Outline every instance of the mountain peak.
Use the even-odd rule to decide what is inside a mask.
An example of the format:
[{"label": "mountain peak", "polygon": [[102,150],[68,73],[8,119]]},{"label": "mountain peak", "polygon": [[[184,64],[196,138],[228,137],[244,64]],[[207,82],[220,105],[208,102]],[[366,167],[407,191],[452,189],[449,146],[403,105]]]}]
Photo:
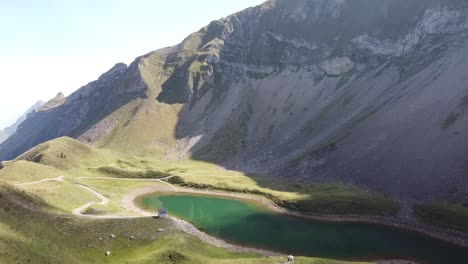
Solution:
[{"label": "mountain peak", "polygon": [[58,94],[47,102],[37,109],[38,112],[45,111],[55,108],[61,105],[65,102],[65,95],[61,92],[58,93]]},{"label": "mountain peak", "polygon": [[103,74],[98,78],[99,80],[104,79],[106,79],[110,77],[120,73],[126,70],[129,67],[124,63],[120,63],[122,62],[115,64],[112,68]]},{"label": "mountain peak", "polygon": [[21,124],[23,122],[28,118],[30,114],[36,112],[38,108],[39,108],[45,104],[46,103],[42,101],[38,101],[33,105],[21,116],[17,119],[15,123],[7,127],[6,127],[2,130],[0,130],[0,144],[4,141],[10,136],[15,133],[18,128]]},{"label": "mountain peak", "polygon": [[[96,81],[90,83],[69,96],[60,110],[39,113],[11,138],[0,146],[0,159],[9,159],[46,140],[61,136],[69,136],[90,143],[137,153],[171,153],[172,148],[176,149],[174,156],[185,156],[221,164],[241,171],[288,177],[292,180],[327,180],[355,183],[396,196],[417,199],[447,195],[462,183],[468,185],[465,175],[466,162],[455,162],[466,156],[467,143],[459,139],[468,127],[464,85],[468,60],[468,2],[459,0],[273,0],[216,21],[189,36],[179,45],[149,53],[128,66],[122,63],[116,64]],[[48,103],[46,109],[60,105],[65,97],[59,96]],[[448,177],[443,188],[436,184]],[[415,147],[405,149],[409,142]]]}]

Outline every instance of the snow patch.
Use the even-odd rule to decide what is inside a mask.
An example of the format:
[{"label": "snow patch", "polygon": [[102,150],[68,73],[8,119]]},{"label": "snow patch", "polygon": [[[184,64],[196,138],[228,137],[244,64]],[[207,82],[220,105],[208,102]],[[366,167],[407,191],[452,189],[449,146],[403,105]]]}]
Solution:
[{"label": "snow patch", "polygon": [[325,71],[327,75],[335,75],[333,76],[341,75],[347,72],[353,68],[354,67],[354,63],[347,57],[336,57],[322,63],[320,67],[323,71]]}]

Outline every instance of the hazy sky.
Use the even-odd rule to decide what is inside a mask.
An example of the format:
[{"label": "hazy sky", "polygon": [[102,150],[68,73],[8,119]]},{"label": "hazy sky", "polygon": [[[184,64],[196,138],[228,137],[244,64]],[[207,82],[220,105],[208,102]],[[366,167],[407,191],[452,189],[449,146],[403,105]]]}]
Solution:
[{"label": "hazy sky", "polygon": [[118,62],[130,63],[137,57],[159,48],[176,44],[189,34],[206,25],[211,21],[260,3],[264,0],[144,0],[0,0],[0,128],[11,123],[28,108],[39,100],[48,100],[61,91],[67,95],[97,78]]}]

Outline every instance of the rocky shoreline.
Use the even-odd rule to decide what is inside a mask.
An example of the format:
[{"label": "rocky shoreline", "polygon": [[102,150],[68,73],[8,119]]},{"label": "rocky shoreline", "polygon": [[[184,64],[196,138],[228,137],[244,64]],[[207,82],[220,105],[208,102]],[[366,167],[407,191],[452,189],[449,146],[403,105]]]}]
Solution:
[{"label": "rocky shoreline", "polygon": [[[228,249],[235,252],[246,253],[256,253],[268,256],[286,256],[280,253],[267,250],[253,248],[240,246],[231,244],[223,240],[209,235],[203,232],[188,222],[177,218],[172,216],[169,217],[169,218],[177,228],[189,234],[197,237],[203,241],[217,247]],[[130,211],[136,212],[141,214],[144,216],[156,216],[154,214],[142,209],[136,205],[136,200],[138,197],[146,195],[157,192],[174,192],[174,190],[168,186],[154,186],[152,187],[148,187],[142,188],[124,197],[122,201],[122,207]],[[175,192],[179,192],[178,190]]]},{"label": "rocky shoreline", "polygon": [[[430,237],[448,242],[461,247],[468,247],[468,235],[462,232],[447,230],[416,223],[407,223],[396,218],[382,217],[343,216],[328,216],[307,214],[288,210],[277,206],[267,199],[259,196],[247,194],[229,193],[226,192],[176,188],[176,190],[167,186],[155,186],[142,188],[124,197],[121,205],[128,210],[140,213],[144,215],[151,215],[149,212],[144,210],[136,205],[136,201],[139,197],[159,192],[171,192],[208,195],[240,199],[255,202],[275,212],[291,216],[314,220],[340,222],[367,223],[387,226],[396,228],[411,232],[416,232]],[[216,246],[226,248],[238,252],[244,252],[257,253],[272,256],[282,256],[283,254],[266,250],[238,246],[230,244],[220,239],[211,236],[199,230],[194,226],[186,221],[171,217],[176,226],[187,233],[197,236],[203,241]],[[400,260],[388,260],[375,262],[378,263],[416,263]]]}]

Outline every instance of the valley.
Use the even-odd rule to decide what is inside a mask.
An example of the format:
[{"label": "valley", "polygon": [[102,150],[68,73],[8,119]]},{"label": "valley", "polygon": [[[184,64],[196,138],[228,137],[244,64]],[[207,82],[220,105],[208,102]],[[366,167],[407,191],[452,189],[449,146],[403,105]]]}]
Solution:
[{"label": "valley", "polygon": [[[4,225],[1,242],[2,247],[1,262],[8,262],[47,261],[51,263],[96,263],[152,263],[155,259],[163,263],[177,263],[181,262],[200,263],[229,263],[233,260],[242,263],[277,263],[286,258],[280,254],[268,252],[269,257],[265,257],[265,251],[250,249],[241,250],[241,247],[212,241],[217,239],[209,237],[205,243],[191,235],[199,235],[200,231],[193,231],[187,234],[180,230],[180,225],[170,220],[155,220],[152,213],[144,213],[135,209],[133,202],[135,196],[131,194],[140,190],[157,189],[173,191],[173,187],[156,179],[128,179],[94,176],[80,177],[72,175],[84,173],[81,169],[76,168],[71,171],[59,171],[63,176],[44,178],[40,175],[51,175],[50,166],[21,161],[16,164],[7,165],[9,180],[8,184],[2,174],[0,219]],[[343,263],[345,262],[307,258],[298,258],[298,263]],[[11,177],[17,169],[22,174],[28,171],[29,179]],[[103,253],[109,250],[112,255],[108,258]],[[65,243],[56,244],[57,239]],[[49,228],[43,229],[46,222]],[[163,228],[165,233],[157,232]],[[213,242],[217,247],[208,245]],[[220,246],[227,247],[224,251]]]},{"label": "valley", "polygon": [[[264,3],[213,21],[189,35],[177,45],[151,51],[136,58],[129,64],[117,63],[106,72],[67,96],[61,92],[47,102],[38,102],[10,127],[0,131],[0,263],[302,263],[323,264],[366,263],[464,263],[468,256],[468,142],[465,138],[468,127],[468,88],[466,84],[468,63],[468,2],[460,0],[269,0]],[[169,218],[155,218],[154,211],[161,206],[169,210]],[[141,33],[141,42],[156,32]],[[286,260],[289,254],[297,255],[294,261]]]},{"label": "valley", "polygon": [[[385,239],[385,233],[395,234],[373,224],[380,224],[412,230],[416,230],[438,238],[464,245],[458,238],[460,234],[446,232],[426,226],[414,226],[409,223],[401,223],[395,218],[397,203],[368,192],[336,184],[313,185],[300,188],[284,185],[271,189],[262,186],[260,177],[256,182],[252,177],[211,164],[197,161],[170,161],[146,158],[125,157],[114,152],[112,157],[104,150],[90,148],[70,138],[60,138],[28,151],[16,161],[4,162],[4,167],[0,172],[0,177],[5,184],[5,188],[13,188],[36,201],[41,201],[44,212],[55,217],[69,219],[73,215],[78,218],[72,221],[84,222],[127,221],[130,226],[135,221],[152,221],[158,224],[161,220],[155,220],[153,211],[144,211],[136,205],[143,195],[154,193],[163,194],[171,193],[208,195],[253,201],[275,214],[310,219],[304,221],[328,221],[326,222],[312,222],[315,228],[304,228],[300,230],[316,230],[317,234],[323,233],[325,239],[331,231],[346,235],[350,230],[370,229],[371,240],[394,241],[393,248],[397,245],[404,245],[403,241],[417,240],[416,244],[421,245],[427,243],[429,247],[441,243],[447,251],[443,256],[457,258],[457,254],[463,254],[464,250],[456,251],[457,246],[451,246],[420,236],[398,231],[402,238]],[[339,259],[369,260],[402,258],[420,260],[425,258],[436,261],[433,257],[414,251],[395,253],[383,253],[372,256],[357,250],[352,255],[343,255],[343,250],[333,251],[334,247],[318,252],[308,249],[298,250],[284,245],[280,247],[270,240],[265,248],[273,251],[258,250],[264,247],[261,243],[240,239],[225,238],[235,245],[220,240],[224,235],[208,232],[216,237],[208,236],[189,224],[178,224],[177,220],[170,220],[163,228],[196,236],[205,243],[243,254],[259,254],[256,258],[266,254],[273,263],[283,255],[275,252],[291,253]],[[284,208],[279,205],[299,203],[307,200],[310,207],[294,208]],[[53,151],[58,150],[62,151],[70,145],[75,151],[67,151],[67,158]],[[38,155],[43,155],[42,163],[27,161]],[[190,212],[192,209],[182,208],[173,212],[179,218],[181,212]],[[362,250],[369,245],[360,231]],[[313,259],[304,258],[304,263],[315,263]],[[250,250],[239,245],[254,245]],[[317,210],[326,210],[321,213],[309,214]],[[314,245],[314,243],[296,242],[305,245]],[[320,231],[322,225],[331,227]],[[282,223],[284,220],[275,220],[274,223]],[[107,236],[98,231],[97,236]],[[298,224],[284,224],[292,227]],[[161,228],[151,227],[153,231]],[[154,178],[145,178],[151,174]],[[344,242],[345,238],[336,240]],[[202,223],[202,231],[206,228]],[[318,236],[315,241],[322,240]],[[171,214],[173,209],[168,206]],[[183,216],[184,220],[192,221]],[[273,231],[279,227],[272,227]],[[119,261],[126,258],[119,257]],[[328,263],[335,262],[322,260]],[[371,252],[377,252],[375,248]]]}]

